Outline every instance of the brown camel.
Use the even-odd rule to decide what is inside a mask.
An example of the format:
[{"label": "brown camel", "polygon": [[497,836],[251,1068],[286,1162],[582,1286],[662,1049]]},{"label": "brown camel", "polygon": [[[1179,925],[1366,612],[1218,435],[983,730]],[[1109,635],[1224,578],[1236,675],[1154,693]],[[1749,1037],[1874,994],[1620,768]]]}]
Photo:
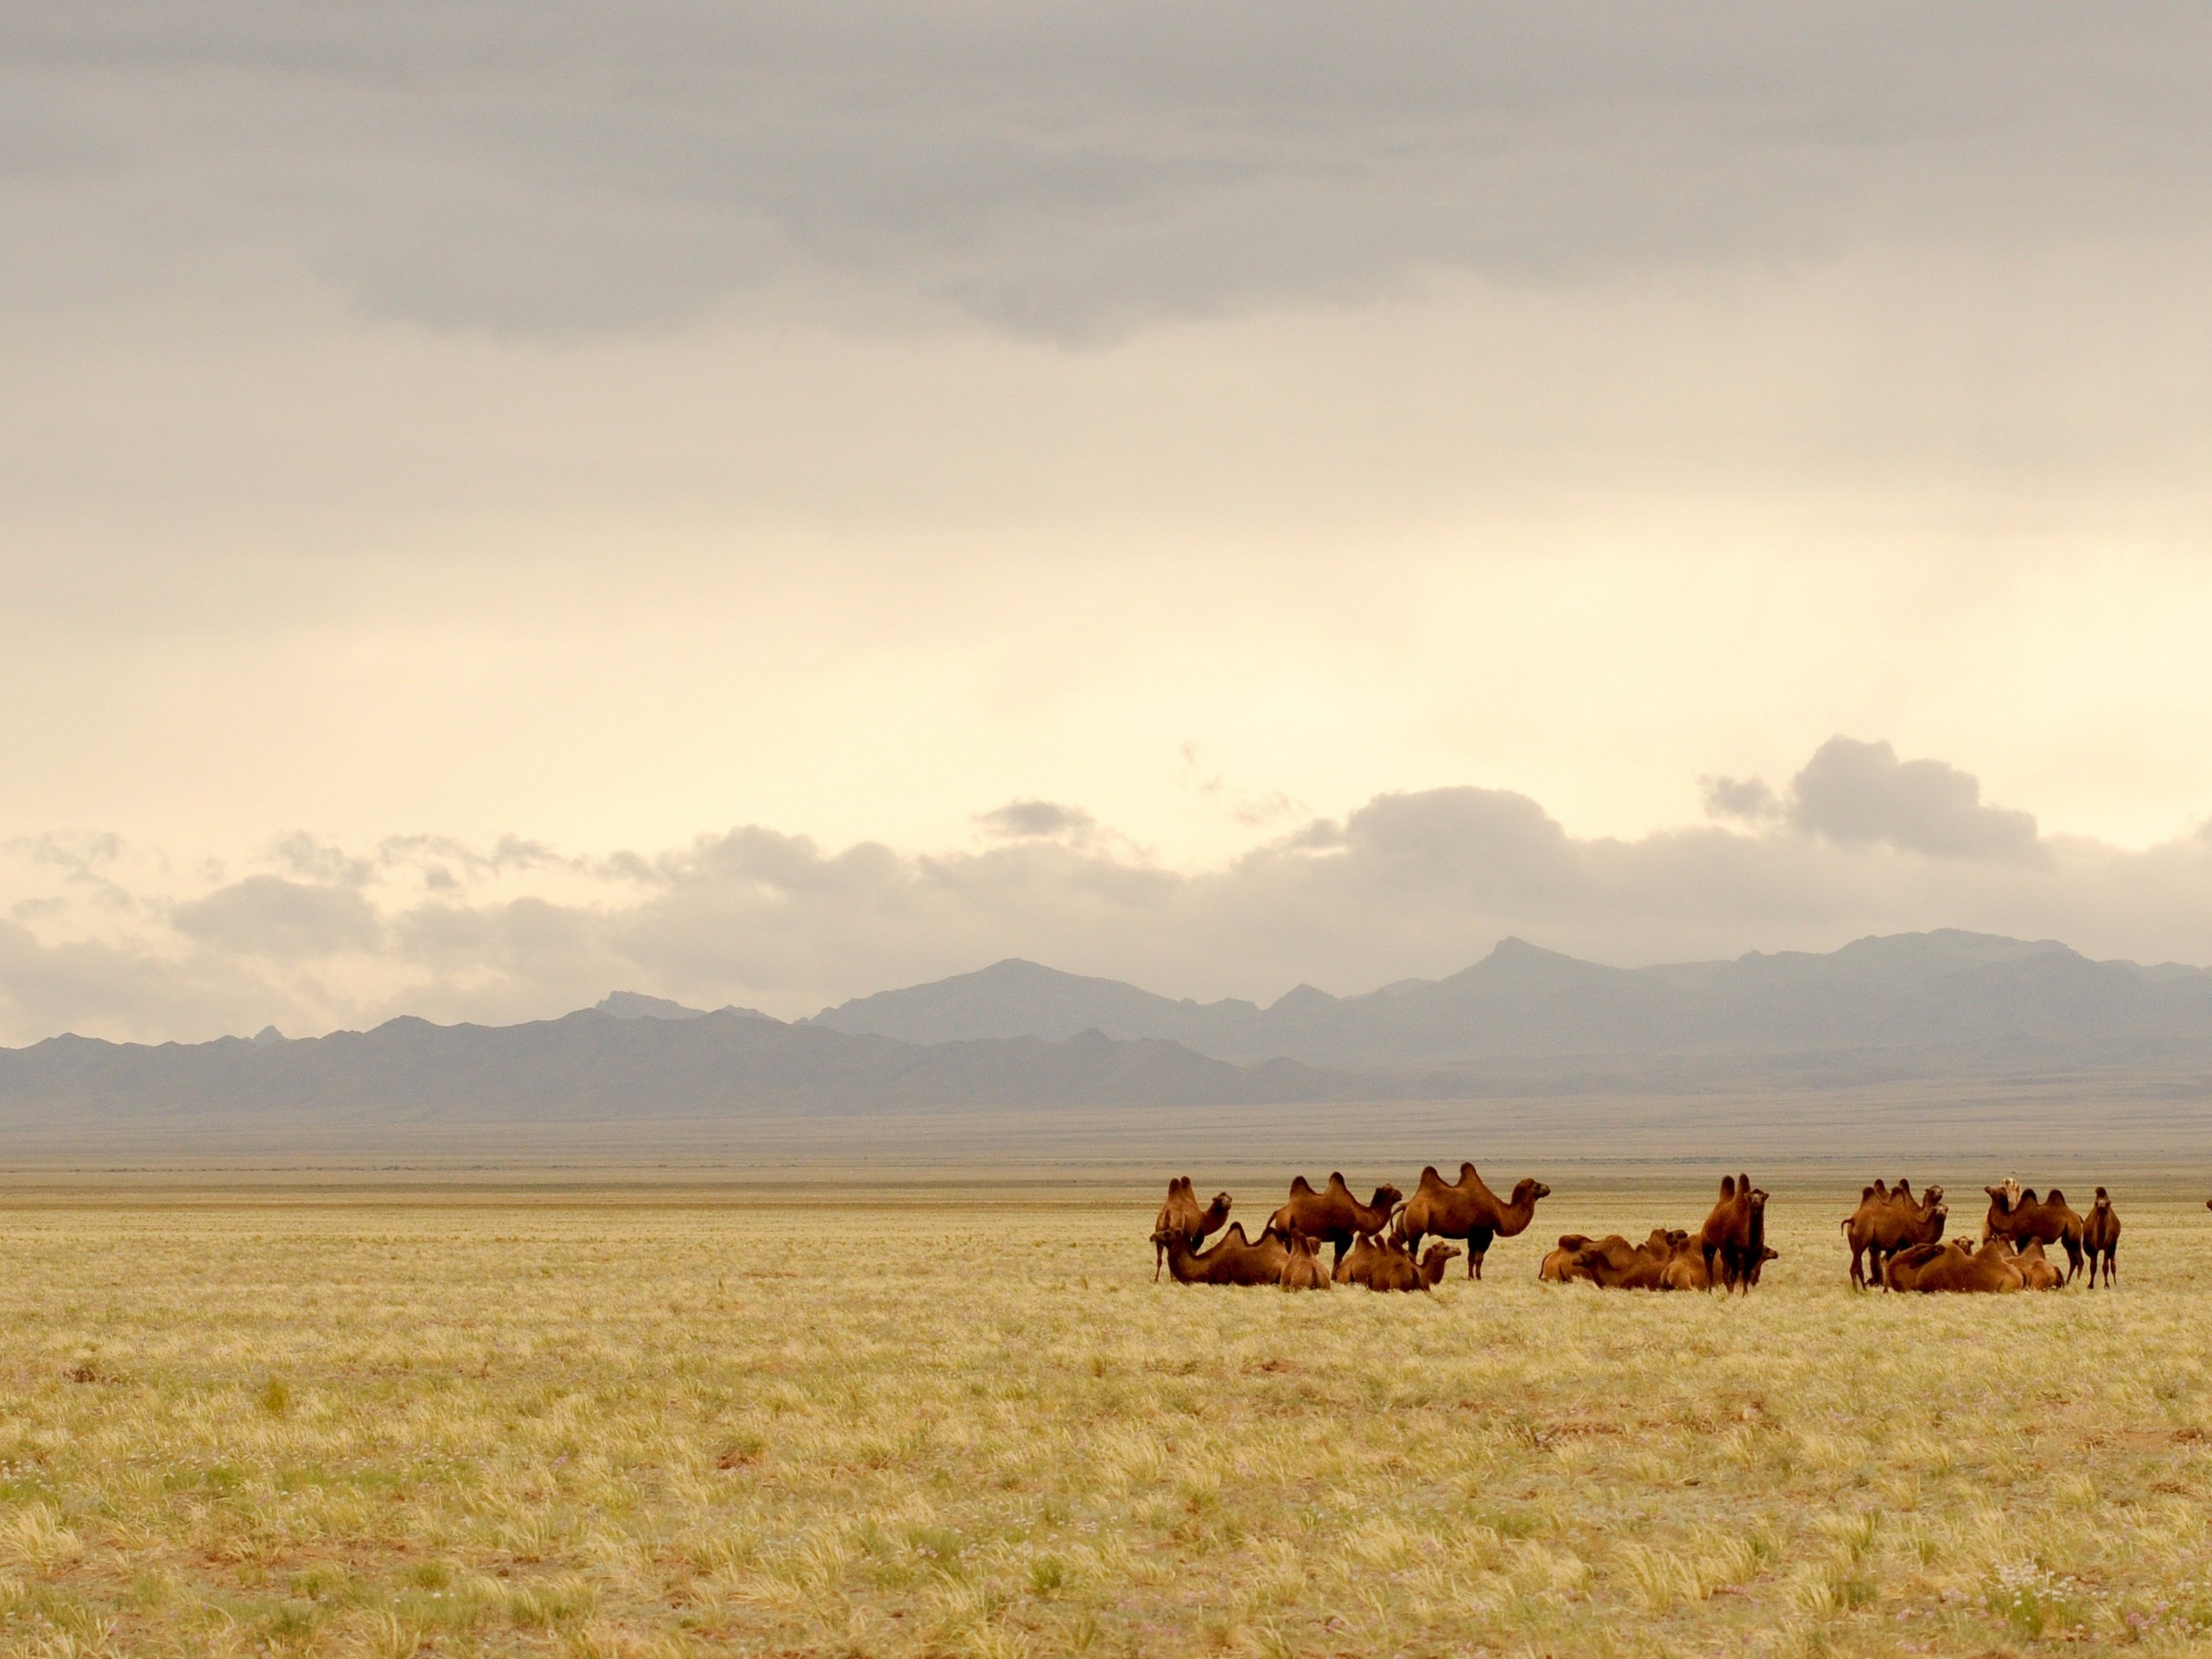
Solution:
[{"label": "brown camel", "polygon": [[1458,1248],[1440,1243],[1431,1243],[1417,1264],[1409,1251],[1401,1245],[1389,1245],[1367,1280],[1368,1287],[1372,1291],[1430,1291],[1440,1282],[1449,1261],[1461,1254]]},{"label": "brown camel", "polygon": [[1708,1285],[1718,1284],[1726,1292],[1739,1290],[1745,1294],[1757,1283],[1764,1259],[1764,1211],[1770,1194],[1751,1185],[1747,1175],[1722,1178],[1719,1199],[1700,1230],[1700,1245]]},{"label": "brown camel", "polygon": [[2050,1262],[2040,1242],[2036,1240],[2012,1257],[2012,1263],[2023,1274],[2024,1288],[2032,1291],[2057,1290],[2063,1288],[2064,1280],[2056,1265]]},{"label": "brown camel", "polygon": [[1467,1246],[1468,1278],[1480,1279],[1486,1251],[1495,1238],[1516,1236],[1530,1224],[1536,1203],[1552,1191],[1544,1182],[1525,1178],[1516,1184],[1510,1199],[1503,1202],[1488,1188],[1471,1162],[1463,1162],[1458,1182],[1446,1185],[1433,1166],[1424,1167],[1415,1192],[1399,1214],[1395,1236],[1409,1249],[1417,1250],[1424,1236],[1463,1239]]},{"label": "brown camel", "polygon": [[1194,1253],[1182,1236],[1167,1232],[1154,1238],[1165,1249],[1169,1272],[1177,1283],[1251,1286],[1280,1284],[1290,1255],[1281,1239],[1265,1232],[1257,1244],[1247,1238],[1241,1223],[1232,1224],[1221,1239],[1204,1253]]},{"label": "brown camel", "polygon": [[1706,1267],[1700,1239],[1686,1236],[1683,1243],[1675,1248],[1662,1274],[1660,1287],[1668,1290],[1706,1290],[1711,1288],[1711,1281]]},{"label": "brown camel", "polygon": [[[1233,1201],[1226,1192],[1217,1193],[1209,1206],[1202,1210],[1196,1200],[1191,1177],[1171,1179],[1166,1197],[1156,1219],[1154,1234],[1173,1233],[1181,1236],[1191,1250],[1198,1250],[1208,1235],[1218,1230],[1225,1223]],[[1156,1243],[1155,1283],[1165,1257],[1165,1246]]]},{"label": "brown camel", "polygon": [[1963,1240],[1955,1239],[1949,1243],[1910,1246],[1891,1259],[1885,1270],[1885,1281],[1892,1290],[1917,1292],[2001,1293],[2022,1289],[2026,1280],[2005,1241],[1993,1238],[1976,1250],[1970,1250]]},{"label": "brown camel", "polygon": [[1541,1281],[1564,1283],[1581,1275],[1575,1269],[1575,1258],[1593,1242],[1583,1234],[1560,1235],[1556,1247],[1545,1255],[1539,1268],[1538,1277]]},{"label": "brown camel", "polygon": [[2121,1224],[2106,1188],[2099,1186],[2096,1190],[2091,1211],[2083,1218],[2082,1236],[2083,1248],[2088,1264],[2088,1287],[2094,1290],[2097,1285],[2101,1262],[2107,1288],[2113,1287],[2113,1275]]},{"label": "brown camel", "polygon": [[1327,1290],[1332,1287],[1330,1276],[1319,1262],[1313,1242],[1300,1234],[1293,1236],[1288,1245],[1288,1258],[1281,1272],[1281,1283],[1285,1291],[1312,1290]]},{"label": "brown camel", "polygon": [[[1610,1238],[1599,1246],[1586,1249],[1575,1261],[1580,1274],[1604,1288],[1655,1290],[1665,1288],[1665,1273],[1675,1252],[1677,1236],[1656,1228],[1645,1243],[1624,1251],[1606,1247],[1626,1243],[1624,1240]],[[1687,1243],[1687,1235],[1679,1235],[1680,1238]]]},{"label": "brown camel", "polygon": [[1294,1179],[1287,1202],[1270,1216],[1266,1232],[1285,1239],[1295,1233],[1333,1245],[1333,1263],[1340,1263],[1357,1235],[1382,1233],[1402,1195],[1393,1185],[1378,1185],[1370,1204],[1363,1206],[1353,1196],[1340,1173],[1332,1173],[1325,1190],[1317,1192],[1302,1175]]},{"label": "brown camel", "polygon": [[1357,1237],[1351,1251],[1334,1267],[1333,1278],[1335,1283],[1366,1285],[1375,1267],[1389,1252],[1389,1249],[1377,1236],[1363,1234]]},{"label": "brown camel", "polygon": [[2033,1189],[2019,1191],[2016,1183],[2009,1180],[2002,1185],[1984,1188],[1991,1201],[1982,1232],[1983,1241],[2001,1237],[2018,1249],[2031,1241],[2063,1244],[2069,1259],[2066,1279],[2069,1283],[2082,1268],[2082,1217],[2069,1206],[2062,1192],[2054,1188],[2046,1198],[2038,1199]]},{"label": "brown camel", "polygon": [[1908,1180],[1900,1180],[1894,1189],[1886,1188],[1879,1179],[1863,1190],[1859,1206],[1840,1224],[1852,1252],[1850,1281],[1855,1288],[1881,1283],[1885,1258],[1910,1245],[1941,1241],[1948,1213],[1941,1185],[1931,1186],[1923,1198],[1914,1198]]}]

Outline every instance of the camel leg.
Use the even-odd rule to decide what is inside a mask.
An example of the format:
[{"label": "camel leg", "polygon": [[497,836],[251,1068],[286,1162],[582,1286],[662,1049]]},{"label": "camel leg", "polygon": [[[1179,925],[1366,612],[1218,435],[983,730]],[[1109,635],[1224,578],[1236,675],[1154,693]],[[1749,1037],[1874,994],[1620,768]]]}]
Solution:
[{"label": "camel leg", "polygon": [[1332,1240],[1333,1256],[1332,1265],[1332,1274],[1335,1268],[1342,1263],[1349,1247],[1349,1240],[1340,1237]]},{"label": "camel leg", "polygon": [[1164,1262],[1164,1246],[1155,1245],[1155,1269],[1154,1282],[1158,1283],[1160,1274],[1161,1266]]},{"label": "camel leg", "polygon": [[1865,1269],[1862,1262],[1862,1251],[1854,1246],[1852,1255],[1849,1277],[1852,1287],[1858,1289],[1867,1288]]},{"label": "camel leg", "polygon": [[1717,1249],[1713,1245],[1702,1243],[1700,1247],[1706,1276],[1706,1290],[1709,1293],[1714,1282]]},{"label": "camel leg", "polygon": [[2066,1281],[2070,1282],[2081,1268],[2082,1248],[2078,1239],[2068,1238],[2062,1240],[2070,1262]]}]

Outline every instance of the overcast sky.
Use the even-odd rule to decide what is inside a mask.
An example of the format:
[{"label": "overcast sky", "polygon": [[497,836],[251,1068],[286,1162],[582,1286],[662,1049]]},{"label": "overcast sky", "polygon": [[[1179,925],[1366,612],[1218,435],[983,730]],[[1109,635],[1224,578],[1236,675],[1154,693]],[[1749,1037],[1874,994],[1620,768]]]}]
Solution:
[{"label": "overcast sky", "polygon": [[1841,942],[1866,931],[1951,925],[2062,937],[2098,954],[2212,961],[2212,14],[2188,5],[683,5],[0,4],[0,1042],[73,1030],[143,1038],[561,1011],[618,986],[789,1012],[1016,953],[1199,996],[1343,989],[1462,966],[1507,931],[1615,963]]}]

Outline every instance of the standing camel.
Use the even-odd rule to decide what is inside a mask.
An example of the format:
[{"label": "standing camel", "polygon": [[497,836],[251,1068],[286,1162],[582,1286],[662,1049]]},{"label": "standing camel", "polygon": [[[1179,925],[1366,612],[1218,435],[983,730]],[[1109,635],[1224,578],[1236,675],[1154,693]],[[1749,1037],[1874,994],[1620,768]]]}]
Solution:
[{"label": "standing camel", "polygon": [[2100,1186],[2096,1188],[2092,1209],[2082,1223],[2082,1243],[2088,1266],[2088,1287],[2093,1289],[2097,1286],[2101,1262],[2107,1288],[2113,1287],[2113,1270],[2121,1224],[2106,1188]]},{"label": "standing camel", "polygon": [[1883,1273],[1886,1258],[1912,1245],[1941,1242],[1948,1213],[1941,1185],[1931,1186],[1922,1199],[1914,1198],[1908,1180],[1900,1180],[1892,1190],[1878,1180],[1863,1190],[1860,1205],[1841,1224],[1852,1253],[1850,1280],[1854,1287],[1865,1288],[1871,1283],[1887,1284]]},{"label": "standing camel", "polygon": [[1341,1173],[1332,1173],[1325,1189],[1317,1192],[1302,1175],[1294,1179],[1287,1202],[1270,1216],[1265,1233],[1287,1240],[1296,1234],[1333,1245],[1332,1268],[1341,1262],[1357,1236],[1382,1233],[1402,1195],[1389,1183],[1376,1187],[1371,1202],[1363,1206],[1351,1192]]},{"label": "standing camel", "polygon": [[2038,1199],[2034,1189],[2020,1190],[2016,1181],[2009,1180],[2003,1185],[1984,1188],[1991,1201],[1982,1232],[1983,1242],[2002,1237],[2017,1250],[2031,1242],[2063,1244],[2069,1260],[2066,1277],[2069,1283],[2082,1268],[2082,1217],[2069,1207],[2062,1192],[2054,1188],[2045,1198]]},{"label": "standing camel", "polygon": [[1171,1179],[1166,1197],[1155,1221],[1155,1283],[1159,1279],[1166,1251],[1160,1235],[1179,1236],[1192,1252],[1200,1249],[1205,1237],[1225,1224],[1233,1201],[1226,1192],[1217,1193],[1208,1207],[1201,1211],[1195,1198],[1192,1180],[1188,1176]]},{"label": "standing camel", "polygon": [[1469,1279],[1480,1279],[1486,1251],[1495,1238],[1517,1236],[1530,1224],[1537,1201],[1549,1195],[1552,1189],[1539,1180],[1525,1178],[1516,1184],[1510,1200],[1502,1202],[1484,1182],[1471,1162],[1463,1162],[1458,1182],[1446,1185],[1433,1166],[1424,1166],[1416,1192],[1399,1216],[1395,1236],[1410,1250],[1416,1250],[1426,1235],[1466,1241]]}]

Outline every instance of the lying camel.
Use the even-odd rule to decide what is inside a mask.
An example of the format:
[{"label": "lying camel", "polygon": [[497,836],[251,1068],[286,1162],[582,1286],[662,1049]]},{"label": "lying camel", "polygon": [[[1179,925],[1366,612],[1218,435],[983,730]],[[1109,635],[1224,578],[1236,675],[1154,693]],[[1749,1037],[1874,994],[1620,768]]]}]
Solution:
[{"label": "lying camel", "polygon": [[2004,1185],[1984,1188],[1991,1201],[1982,1232],[1983,1241],[2001,1237],[2018,1249],[2031,1242],[2063,1244],[2069,1259],[2066,1278],[2069,1283],[2082,1266],[2082,1217],[2069,1208],[2062,1192],[2053,1188],[2047,1198],[2038,1199],[2033,1189],[2020,1191],[2016,1182],[2008,1179]]},{"label": "lying camel", "polygon": [[1340,1263],[1357,1235],[1382,1233],[1402,1195],[1395,1186],[1386,1184],[1376,1188],[1370,1204],[1363,1205],[1354,1198],[1340,1173],[1332,1173],[1325,1190],[1317,1192],[1302,1175],[1294,1179],[1287,1202],[1270,1216],[1265,1231],[1284,1240],[1295,1233],[1333,1245],[1335,1263]]},{"label": "lying camel", "polygon": [[1471,1162],[1463,1162],[1457,1183],[1446,1185],[1433,1165],[1424,1167],[1415,1192],[1406,1203],[1394,1230],[1395,1238],[1410,1250],[1418,1250],[1424,1236],[1462,1239],[1467,1243],[1468,1278],[1480,1279],[1486,1251],[1495,1238],[1516,1236],[1530,1224],[1536,1203],[1552,1191],[1544,1182],[1525,1178],[1516,1184],[1510,1200],[1502,1201],[1485,1185]]},{"label": "lying camel", "polygon": [[1545,1255],[1539,1268],[1538,1275],[1541,1281],[1565,1283],[1580,1275],[1575,1271],[1574,1265],[1576,1256],[1592,1242],[1585,1235],[1569,1234],[1560,1236],[1556,1247]]},{"label": "lying camel", "polygon": [[1948,1213],[1941,1185],[1931,1186],[1923,1198],[1915,1200],[1908,1180],[1900,1180],[1894,1189],[1885,1188],[1879,1179],[1863,1190],[1859,1206],[1840,1224],[1852,1253],[1849,1280],[1855,1288],[1882,1282],[1885,1260],[1911,1245],[1941,1241]]},{"label": "lying camel", "polygon": [[1389,1254],[1389,1249],[1376,1235],[1363,1234],[1357,1237],[1351,1251],[1334,1266],[1333,1279],[1336,1283],[1366,1286],[1376,1265]]},{"label": "lying camel", "polygon": [[1977,1250],[1970,1250],[1963,1240],[1911,1246],[1891,1259],[1885,1270],[1885,1281],[1891,1290],[1916,1292],[2002,1293],[2022,1289],[2026,1280],[2003,1239],[1991,1239]]},{"label": "lying camel", "polygon": [[2024,1288],[2033,1291],[2058,1290],[2063,1287],[2064,1278],[2056,1265],[2049,1261],[2040,1241],[2034,1241],[2024,1250],[2014,1254],[2011,1259],[2024,1276]]},{"label": "lying camel", "polygon": [[1616,1236],[1585,1250],[1575,1259],[1578,1273],[1604,1288],[1655,1290],[1665,1288],[1665,1274],[1680,1244],[1688,1243],[1688,1235],[1655,1229],[1644,1244],[1623,1250],[1625,1241]]},{"label": "lying camel", "polygon": [[[1155,1221],[1154,1236],[1172,1232],[1183,1237],[1190,1249],[1198,1250],[1207,1236],[1219,1230],[1225,1223],[1233,1201],[1226,1192],[1217,1193],[1209,1206],[1201,1211],[1196,1200],[1191,1177],[1171,1179],[1166,1199]],[[1157,1283],[1166,1247],[1156,1243],[1155,1280]]]},{"label": "lying camel", "polygon": [[1366,1283],[1372,1291],[1412,1291],[1428,1292],[1440,1282],[1449,1261],[1461,1254],[1458,1248],[1440,1243],[1432,1243],[1416,1264],[1410,1252],[1401,1246],[1392,1245],[1383,1251],[1382,1259],[1375,1265]]},{"label": "lying camel", "polygon": [[1232,1224],[1222,1238],[1204,1253],[1194,1253],[1182,1235],[1169,1233],[1156,1234],[1154,1242],[1165,1249],[1169,1272],[1177,1283],[1250,1286],[1280,1284],[1290,1252],[1280,1238],[1266,1233],[1256,1244],[1247,1238],[1241,1223]]},{"label": "lying camel", "polygon": [[1312,1240],[1301,1236],[1294,1236],[1288,1245],[1288,1259],[1281,1271],[1281,1284],[1286,1291],[1309,1290],[1327,1290],[1332,1287],[1330,1277],[1319,1261]]},{"label": "lying camel", "polygon": [[2107,1287],[2113,1287],[2113,1274],[2121,1226],[2106,1188],[2099,1185],[2096,1190],[2091,1211],[2083,1218],[2082,1232],[2082,1245],[2088,1264],[2088,1287],[2093,1289],[2097,1286],[2101,1262]]},{"label": "lying camel", "polygon": [[1764,1259],[1764,1212],[1770,1194],[1751,1185],[1747,1175],[1722,1178],[1719,1199],[1700,1230],[1700,1246],[1708,1287],[1717,1284],[1726,1292],[1740,1289],[1745,1294],[1757,1283]]}]

